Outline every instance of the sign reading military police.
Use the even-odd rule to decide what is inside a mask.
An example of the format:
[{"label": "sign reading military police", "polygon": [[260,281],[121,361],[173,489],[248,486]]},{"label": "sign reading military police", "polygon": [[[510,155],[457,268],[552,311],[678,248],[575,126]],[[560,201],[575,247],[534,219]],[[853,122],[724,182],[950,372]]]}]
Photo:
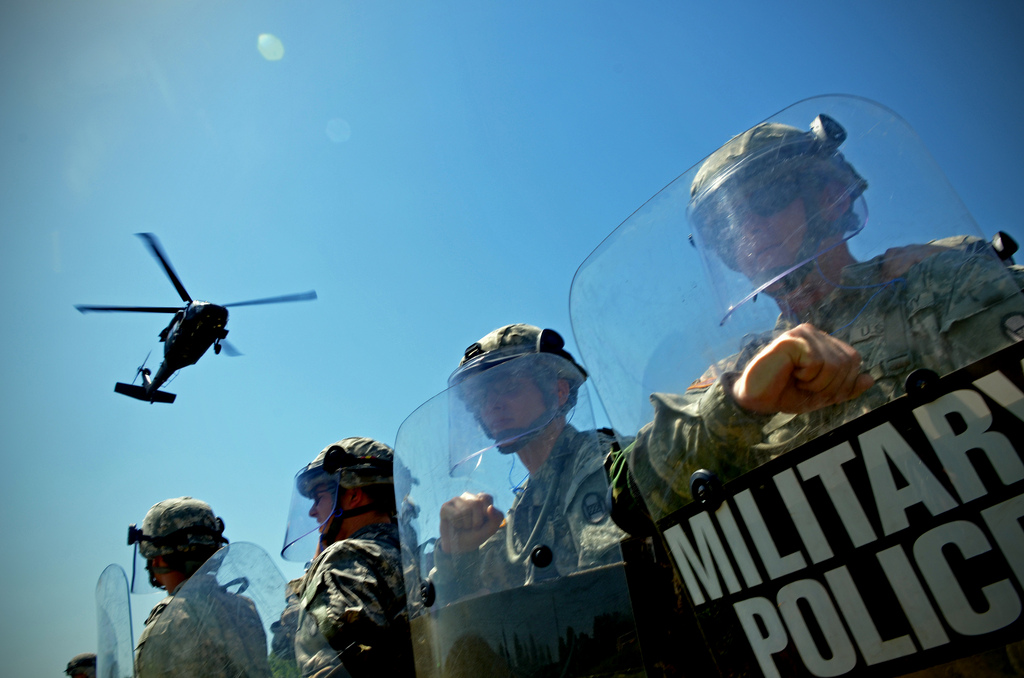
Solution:
[{"label": "sign reading military police", "polygon": [[1024,595],[1024,460],[1024,344],[1017,344],[939,380],[924,396],[901,398],[780,457],[721,488],[721,503],[693,504],[659,522],[707,642],[723,675],[810,676],[898,675],[1012,643],[1024,637],[1021,612]]}]

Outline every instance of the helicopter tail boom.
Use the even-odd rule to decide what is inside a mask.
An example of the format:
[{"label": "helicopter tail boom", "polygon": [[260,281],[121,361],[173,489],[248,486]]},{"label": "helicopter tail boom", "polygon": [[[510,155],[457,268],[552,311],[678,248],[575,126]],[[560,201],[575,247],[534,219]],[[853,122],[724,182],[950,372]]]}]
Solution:
[{"label": "helicopter tail boom", "polygon": [[115,392],[137,399],[150,402],[173,403],[177,395],[159,390],[147,391],[146,387],[118,382],[115,385]]}]

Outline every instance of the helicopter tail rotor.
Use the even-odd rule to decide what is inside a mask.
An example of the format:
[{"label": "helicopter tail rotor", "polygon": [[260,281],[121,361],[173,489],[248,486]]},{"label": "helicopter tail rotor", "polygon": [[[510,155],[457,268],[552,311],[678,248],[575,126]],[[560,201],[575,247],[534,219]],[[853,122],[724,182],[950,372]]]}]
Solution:
[{"label": "helicopter tail rotor", "polygon": [[[131,384],[119,382],[115,384],[115,392],[137,399],[151,402],[173,403],[177,394],[152,389],[151,370],[145,366],[151,353],[151,350],[138,368]],[[134,384],[141,374],[143,384],[142,386]]]},{"label": "helicopter tail rotor", "polygon": [[151,371],[145,367],[151,354],[151,350],[147,355],[143,362],[137,369],[136,375],[133,379],[132,384],[134,385],[139,376],[143,374],[144,385],[148,386],[151,380],[149,378]]}]

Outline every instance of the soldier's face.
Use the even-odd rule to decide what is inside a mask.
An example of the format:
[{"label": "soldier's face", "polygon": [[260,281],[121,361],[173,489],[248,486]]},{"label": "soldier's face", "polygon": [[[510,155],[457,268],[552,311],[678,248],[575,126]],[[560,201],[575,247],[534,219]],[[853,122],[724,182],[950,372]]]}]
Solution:
[{"label": "soldier's face", "polygon": [[[169,592],[174,591],[180,583],[181,583],[189,578],[184,573],[177,570],[171,569],[165,558],[161,555],[150,560],[150,564],[153,569],[153,578],[158,582],[159,586]],[[158,568],[165,571],[156,571]]]},{"label": "soldier's face", "polygon": [[331,516],[334,510],[336,498],[336,489],[326,483],[315,485],[313,492],[314,501],[309,511],[309,515],[317,520],[322,531],[327,521]]},{"label": "soldier's face", "polygon": [[528,428],[546,412],[544,396],[532,377],[515,375],[493,381],[482,394],[482,401],[479,412],[481,421],[489,432],[497,439],[506,431],[522,430]]},{"label": "soldier's face", "polygon": [[805,206],[803,198],[797,198],[777,212],[765,216],[752,211],[746,213],[741,225],[742,243],[737,262],[740,272],[754,282],[759,282],[772,277],[795,263],[800,249],[806,235],[807,227]]}]

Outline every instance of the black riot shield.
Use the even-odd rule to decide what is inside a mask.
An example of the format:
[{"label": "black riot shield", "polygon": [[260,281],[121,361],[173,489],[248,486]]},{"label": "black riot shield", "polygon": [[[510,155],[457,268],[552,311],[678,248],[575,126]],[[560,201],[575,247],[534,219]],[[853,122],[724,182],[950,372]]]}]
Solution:
[{"label": "black riot shield", "polygon": [[[606,481],[602,463],[607,445],[594,429],[585,388],[575,394],[575,405],[540,408],[526,426],[494,418],[480,408],[494,397],[525,392],[562,368],[565,359],[545,353],[521,356],[464,379],[418,408],[401,426],[396,440],[396,494],[401,508],[399,518],[417,673],[422,678],[437,676],[623,676],[645,674],[620,546],[622,534],[609,519]],[[479,545],[468,545],[449,536],[453,521],[441,517],[452,498],[483,498],[496,530]],[[542,466],[529,471],[521,461],[540,444],[550,451]]]},{"label": "black riot shield", "polygon": [[285,606],[285,580],[266,552],[253,543],[237,542],[221,548],[171,596],[160,603],[151,613],[138,644],[136,662],[138,674],[144,677],[149,671],[165,672],[174,667],[175,675],[269,677],[272,673],[268,658],[270,652],[271,624],[280,618]]},{"label": "black riot shield", "polygon": [[[683,174],[629,217],[585,261],[574,278],[569,306],[577,345],[623,447],[629,473],[619,478],[623,495],[638,500],[676,568],[677,583],[690,601],[721,675],[900,675],[918,670],[963,670],[963,675],[1016,675],[1022,665],[1011,642],[1021,637],[1015,609],[1022,590],[1015,564],[1015,502],[1021,446],[1015,435],[1021,331],[1024,324],[1023,270],[1013,265],[1011,249],[987,241],[912,129],[892,111],[864,99],[836,95],[802,101],[743,133]],[[806,358],[804,337],[841,350],[848,360],[843,395],[827,403],[813,400],[827,386],[830,363],[820,357],[780,360],[779,347]],[[958,669],[927,668],[970,655]],[[760,385],[775,401],[750,399]]]},{"label": "black riot shield", "polygon": [[105,568],[97,582],[95,594],[97,613],[97,639],[96,674],[98,678],[130,678],[134,675],[133,666],[133,641],[128,580],[125,572],[119,565],[111,564]]},{"label": "black riot shield", "polygon": [[896,676],[959,659],[948,675],[1012,676],[1024,671],[1024,619],[1021,615],[1024,596],[1024,394],[1024,344],[1016,344],[952,374],[921,383],[918,389],[702,495],[702,499],[658,521],[703,632],[723,675],[804,676]]}]

